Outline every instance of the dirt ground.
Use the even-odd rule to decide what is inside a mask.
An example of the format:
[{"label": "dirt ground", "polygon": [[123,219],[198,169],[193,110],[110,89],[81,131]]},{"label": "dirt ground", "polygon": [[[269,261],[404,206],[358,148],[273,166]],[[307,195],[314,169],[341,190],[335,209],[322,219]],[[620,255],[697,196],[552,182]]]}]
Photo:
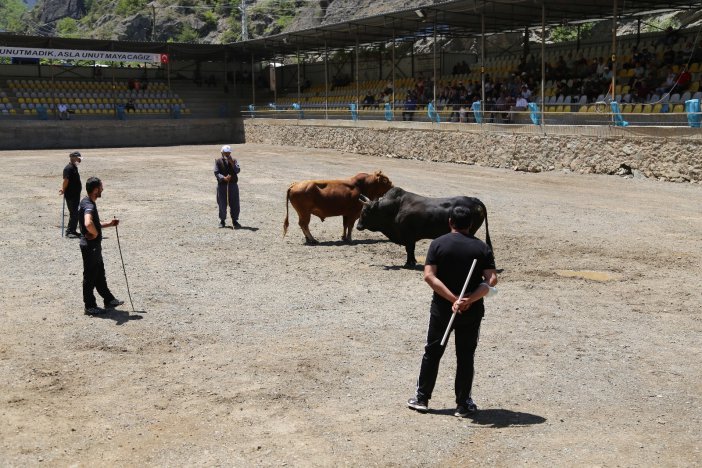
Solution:
[{"label": "dirt ground", "polygon": [[[57,193],[68,150],[0,152],[0,213],[2,217],[0,244],[0,466],[108,466],[699,466],[702,462],[702,349],[700,311],[702,300],[702,186],[564,173],[529,174],[464,165],[388,159],[290,147],[239,145],[233,149],[241,164],[242,230],[219,229],[212,168],[219,146],[83,150],[82,179],[98,174],[106,188],[98,203],[102,218],[120,217],[120,239],[136,313],[130,310],[114,229],[106,229],[103,245],[109,286],[127,304],[100,319],[83,315],[79,241],[60,237],[61,199]],[[295,180],[344,177],[381,168],[397,186],[429,196],[476,195],[488,206],[490,231],[500,274],[499,294],[488,301],[476,358],[474,398],[482,410],[467,420],[453,417],[454,352],[445,353],[429,415],[409,411],[404,404],[413,393],[426,331],[431,293],[419,270],[403,270],[404,250],[377,233],[354,231],[354,244],[341,244],[342,219],[313,220],[311,228],[321,245],[305,246],[292,208],[290,233],[282,238],[286,187]],[[417,245],[418,260],[423,261],[429,241]]]}]

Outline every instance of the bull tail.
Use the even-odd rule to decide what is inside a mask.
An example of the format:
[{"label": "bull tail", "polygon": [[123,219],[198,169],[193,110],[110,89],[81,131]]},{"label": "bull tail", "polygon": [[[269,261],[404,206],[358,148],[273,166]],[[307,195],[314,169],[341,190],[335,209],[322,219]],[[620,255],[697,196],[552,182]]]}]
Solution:
[{"label": "bull tail", "polygon": [[283,237],[285,237],[286,236],[289,225],[289,207],[290,193],[292,186],[292,185],[288,188],[286,196],[286,216],[284,221],[283,230]]},{"label": "bull tail", "polygon": [[488,218],[488,213],[487,209],[483,203],[481,202],[485,215],[485,221],[486,239],[486,243],[492,250],[492,245],[489,233]]}]

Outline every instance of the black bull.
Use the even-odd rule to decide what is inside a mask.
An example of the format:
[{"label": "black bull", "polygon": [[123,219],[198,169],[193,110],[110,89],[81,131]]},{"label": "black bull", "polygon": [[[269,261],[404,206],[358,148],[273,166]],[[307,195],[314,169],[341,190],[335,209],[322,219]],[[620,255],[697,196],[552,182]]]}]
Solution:
[{"label": "black bull", "polygon": [[479,199],[470,197],[460,196],[448,198],[429,198],[406,191],[396,186],[379,199],[374,201],[365,201],[357,227],[358,231],[366,229],[376,232],[381,232],[391,241],[397,244],[405,246],[407,256],[406,267],[416,266],[415,245],[418,240],[425,239],[433,239],[450,232],[448,220],[450,211],[454,206],[462,206],[470,210],[472,214],[472,221],[469,234],[474,235],[485,220],[486,242],[492,248],[488,227],[487,211],[485,206]]}]

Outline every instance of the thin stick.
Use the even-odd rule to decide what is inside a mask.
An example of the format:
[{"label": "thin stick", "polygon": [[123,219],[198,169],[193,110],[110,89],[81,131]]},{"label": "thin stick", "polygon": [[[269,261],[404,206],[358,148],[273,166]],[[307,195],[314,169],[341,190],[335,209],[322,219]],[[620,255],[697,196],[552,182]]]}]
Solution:
[{"label": "thin stick", "polygon": [[127,286],[128,295],[133,314],[134,313],[135,313],[127,277],[126,270],[122,254],[120,242],[119,238],[118,227],[119,226],[115,225],[116,235],[118,244],[118,248],[120,256],[124,274],[126,286]]},{"label": "thin stick", "polygon": [[61,233],[61,237],[64,237],[64,232],[65,212],[65,204],[66,206],[65,194],[62,198],[62,206]]},{"label": "thin stick", "polygon": [[[468,284],[473,272],[477,262],[477,259],[474,259],[472,263],[471,267],[464,284],[458,300],[459,302],[463,298]],[[453,312],[447,328],[441,342],[441,346],[445,346],[446,343],[451,331],[452,325],[456,316],[456,312]]]}]

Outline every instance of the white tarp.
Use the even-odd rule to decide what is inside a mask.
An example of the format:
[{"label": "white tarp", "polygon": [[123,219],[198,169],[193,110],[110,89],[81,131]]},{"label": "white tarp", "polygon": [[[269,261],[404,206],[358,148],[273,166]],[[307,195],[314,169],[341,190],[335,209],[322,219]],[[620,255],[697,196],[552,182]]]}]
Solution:
[{"label": "white tarp", "polygon": [[161,54],[134,52],[100,51],[57,49],[30,48],[5,46],[0,45],[0,57],[32,58],[37,59],[76,60],[101,61],[124,62],[144,62],[167,63],[169,57],[165,54]]}]

